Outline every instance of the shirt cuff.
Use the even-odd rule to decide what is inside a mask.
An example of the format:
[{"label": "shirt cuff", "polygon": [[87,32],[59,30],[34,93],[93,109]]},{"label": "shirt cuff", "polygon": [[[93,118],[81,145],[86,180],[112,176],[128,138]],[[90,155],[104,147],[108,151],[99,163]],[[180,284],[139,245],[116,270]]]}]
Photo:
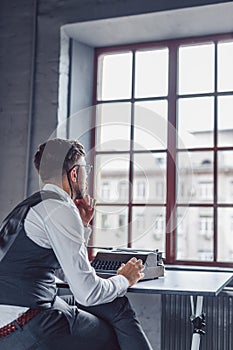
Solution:
[{"label": "shirt cuff", "polygon": [[121,297],[125,295],[127,291],[127,290],[129,287],[129,282],[127,278],[120,274],[112,277],[110,278],[113,279],[118,283],[117,284],[119,290],[118,291],[118,296]]},{"label": "shirt cuff", "polygon": [[84,238],[87,245],[89,239],[92,232],[92,229],[90,225],[86,226],[84,226]]}]

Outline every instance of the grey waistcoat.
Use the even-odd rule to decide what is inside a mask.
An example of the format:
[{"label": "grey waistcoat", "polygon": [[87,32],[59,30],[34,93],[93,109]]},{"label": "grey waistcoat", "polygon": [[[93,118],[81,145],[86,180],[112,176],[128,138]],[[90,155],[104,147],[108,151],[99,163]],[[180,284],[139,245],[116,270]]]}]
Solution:
[{"label": "grey waistcoat", "polygon": [[18,205],[8,216],[3,222],[0,233],[0,304],[14,305],[34,308],[37,307],[45,308],[49,307],[53,304],[56,294],[55,278],[54,271],[60,267],[57,259],[52,249],[42,248],[25,235],[24,220],[30,208],[44,200],[50,198],[62,200],[60,196],[54,192],[50,191],[42,191],[36,193]]}]

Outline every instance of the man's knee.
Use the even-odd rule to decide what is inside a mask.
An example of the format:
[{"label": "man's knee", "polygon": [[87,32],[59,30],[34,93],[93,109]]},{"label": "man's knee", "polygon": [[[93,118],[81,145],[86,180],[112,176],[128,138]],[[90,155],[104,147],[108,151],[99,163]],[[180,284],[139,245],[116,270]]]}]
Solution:
[{"label": "man's knee", "polygon": [[124,297],[120,297],[115,299],[113,303],[114,303],[114,309],[115,311],[113,316],[115,321],[117,319],[127,318],[128,319],[137,317],[127,297],[125,295]]},{"label": "man's knee", "polygon": [[131,306],[130,302],[126,296],[122,296],[124,297],[119,297],[108,303],[89,307],[84,307],[80,305],[78,305],[79,308],[99,317],[111,323],[111,324],[120,319],[125,318],[135,318],[135,313]]}]

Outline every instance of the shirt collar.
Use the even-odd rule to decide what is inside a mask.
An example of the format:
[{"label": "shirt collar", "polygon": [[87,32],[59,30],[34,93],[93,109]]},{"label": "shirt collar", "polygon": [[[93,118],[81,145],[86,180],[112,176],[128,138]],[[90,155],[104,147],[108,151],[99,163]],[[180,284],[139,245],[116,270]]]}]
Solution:
[{"label": "shirt collar", "polygon": [[65,199],[69,202],[73,203],[73,201],[68,193],[66,192],[60,187],[54,184],[45,184],[43,188],[43,190],[48,191],[52,191],[58,193],[61,197]]}]

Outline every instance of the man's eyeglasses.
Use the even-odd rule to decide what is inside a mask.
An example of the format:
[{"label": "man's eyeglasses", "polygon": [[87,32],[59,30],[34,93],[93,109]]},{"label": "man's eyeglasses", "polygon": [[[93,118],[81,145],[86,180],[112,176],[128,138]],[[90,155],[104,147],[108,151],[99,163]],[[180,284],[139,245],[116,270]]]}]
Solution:
[{"label": "man's eyeglasses", "polygon": [[76,164],[77,165],[73,165],[73,166],[70,170],[69,168],[68,174],[73,168],[78,167],[76,168],[84,167],[85,169],[86,174],[89,175],[93,167],[93,165],[88,164],[84,165]]}]

